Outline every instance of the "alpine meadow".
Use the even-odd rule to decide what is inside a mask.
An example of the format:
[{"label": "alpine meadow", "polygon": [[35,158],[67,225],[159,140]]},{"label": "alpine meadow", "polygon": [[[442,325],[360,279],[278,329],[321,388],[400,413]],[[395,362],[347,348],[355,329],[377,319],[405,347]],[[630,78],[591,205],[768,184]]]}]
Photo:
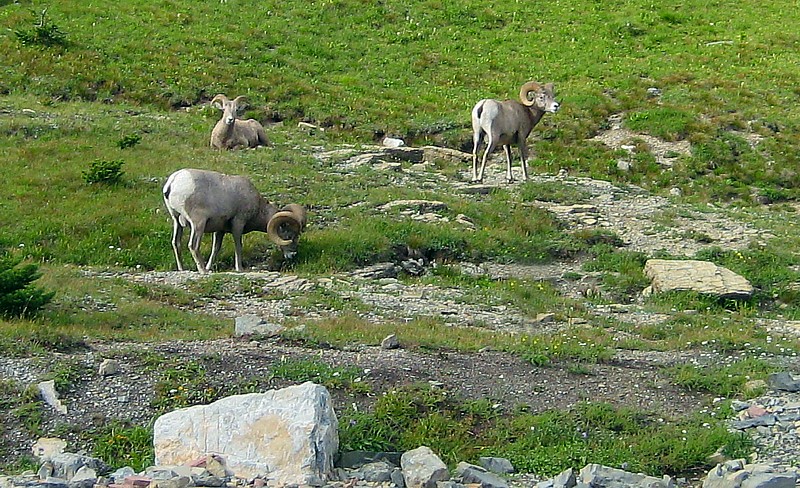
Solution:
[{"label": "alpine meadow", "polygon": [[[38,469],[29,447],[38,437],[63,437],[72,453],[82,449],[115,467],[152,465],[152,422],[169,410],[309,380],[325,385],[335,396],[342,450],[406,451],[427,444],[451,467],[484,456],[506,456],[521,472],[543,477],[593,463],[697,479],[720,457],[754,459],[759,441],[729,427],[734,403],[767,395],[769,374],[800,369],[800,2],[587,0],[520,1],[434,0],[147,0],[0,0],[0,335],[0,473]],[[173,225],[161,194],[168,176],[185,167],[248,177],[274,210],[296,202],[309,211],[303,232],[286,253],[258,231],[244,235],[240,273],[232,239],[226,235],[210,274],[196,272],[184,240],[184,271],[178,272],[171,244]],[[529,180],[523,180],[517,147],[510,147],[515,182],[506,182],[503,150],[490,156],[484,183],[472,182],[472,108],[482,99],[515,100],[528,80],[553,86],[556,103],[527,137]],[[94,360],[120,358],[148,379],[138,417],[95,417],[82,426],[56,416],[30,384],[53,378],[59,393],[75,404],[82,389],[98,382]],[[754,291],[746,298],[715,297],[689,290],[649,294],[645,264],[653,258],[709,261],[747,279]],[[544,400],[548,387],[531,380],[519,397],[500,386],[509,378],[470,375],[486,389],[464,387],[468,373],[488,356],[546,376],[576,398]],[[363,363],[391,333],[419,361],[377,379]],[[211,137],[232,104],[254,126],[250,148],[231,149]],[[255,312],[282,327],[269,338],[234,338],[233,318]],[[227,354],[240,352],[255,362],[257,346],[275,353],[249,378]],[[641,388],[670,404],[639,402],[624,388]],[[453,357],[473,365],[455,373],[435,375]],[[586,384],[615,387],[614,374],[620,391],[583,393]],[[213,245],[210,234],[201,243],[206,260]],[[640,379],[624,372],[645,363]],[[416,368],[431,375],[412,382]]]}]

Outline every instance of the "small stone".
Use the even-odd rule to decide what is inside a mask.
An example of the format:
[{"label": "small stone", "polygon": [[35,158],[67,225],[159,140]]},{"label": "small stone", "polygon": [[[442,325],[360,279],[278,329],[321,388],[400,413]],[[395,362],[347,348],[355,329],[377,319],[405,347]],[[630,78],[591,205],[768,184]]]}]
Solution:
[{"label": "small stone", "polygon": [[66,441],[58,438],[39,438],[32,448],[33,455],[40,460],[46,460],[53,456],[53,455],[63,453],[66,447]]},{"label": "small stone", "polygon": [[58,397],[58,394],[55,388],[54,380],[48,380],[50,381],[45,381],[38,384],[39,391],[42,398],[47,404],[51,406],[59,413],[65,415],[68,411],[66,405],[62,404]]},{"label": "small stone", "polygon": [[790,392],[800,392],[800,381],[796,380],[787,372],[772,373],[768,377],[768,383],[771,388],[778,390]]},{"label": "small stone", "polygon": [[381,343],[381,347],[388,350],[391,349],[396,349],[400,347],[400,343],[398,338],[397,338],[396,334],[391,334],[383,339]]},{"label": "small stone", "polygon": [[396,148],[400,147],[405,146],[405,142],[402,139],[390,137],[385,137],[383,141],[383,145],[386,147],[392,148]]},{"label": "small stone", "polygon": [[759,417],[767,414],[768,412],[765,408],[755,405],[748,407],[747,411],[746,412],[748,417],[753,418]]},{"label": "small stone", "polygon": [[480,466],[492,472],[502,474],[507,474],[514,473],[515,470],[511,462],[507,458],[493,457],[480,457],[479,462]]},{"label": "small stone", "polygon": [[248,314],[235,318],[234,335],[238,337],[254,335],[268,337],[272,337],[281,333],[285,329],[280,325],[267,322],[257,315]]},{"label": "small stone", "polygon": [[99,367],[98,374],[104,377],[113,375],[119,372],[119,362],[113,359],[106,359],[102,361]]}]

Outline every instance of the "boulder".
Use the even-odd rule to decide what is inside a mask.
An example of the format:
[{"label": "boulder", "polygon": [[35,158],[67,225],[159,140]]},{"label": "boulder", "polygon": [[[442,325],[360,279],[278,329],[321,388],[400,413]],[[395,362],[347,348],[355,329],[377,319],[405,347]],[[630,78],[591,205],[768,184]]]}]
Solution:
[{"label": "boulder", "polygon": [[771,466],[755,464],[745,464],[743,459],[738,459],[719,464],[710,470],[703,482],[702,488],[795,488],[797,477],[792,473],[775,471]]},{"label": "boulder", "polygon": [[667,476],[660,478],[653,477],[642,474],[631,473],[623,470],[604,466],[597,464],[589,464],[580,471],[580,482],[586,485],[594,487],[611,488],[628,488],[632,487],[643,488],[673,488],[673,481]]},{"label": "boulder", "polygon": [[39,438],[32,448],[32,452],[35,457],[41,461],[49,460],[53,455],[64,453],[66,446],[66,441],[59,438]]},{"label": "boulder", "polygon": [[307,381],[301,385],[271,391],[227,397],[208,405],[199,405],[178,410],[158,417],[154,425],[154,443],[156,463],[160,465],[180,465],[209,454],[216,455],[225,460],[227,468],[233,475],[243,478],[265,478],[277,484],[321,485],[333,470],[333,458],[338,448],[337,422],[327,388]]},{"label": "boulder", "polygon": [[55,387],[54,380],[48,380],[38,384],[39,393],[43,401],[55,409],[58,413],[66,415],[68,411],[66,405],[63,404],[58,397],[57,391]]},{"label": "boulder", "polygon": [[400,147],[405,146],[405,142],[402,139],[390,137],[389,138],[388,136],[384,138],[382,143],[384,147],[392,148],[396,148]]},{"label": "boulder", "polygon": [[643,273],[653,281],[646,293],[658,293],[672,291],[692,291],[722,298],[737,299],[746,299],[752,296],[753,288],[749,281],[727,269],[710,262],[693,260],[673,260],[651,259],[646,262]]},{"label": "boulder", "polygon": [[247,314],[235,318],[235,325],[234,334],[236,337],[256,335],[257,336],[271,337],[280,334],[284,329],[281,325],[269,323],[259,316],[251,314]]},{"label": "boulder", "polygon": [[372,279],[395,278],[398,276],[398,268],[394,263],[388,262],[379,263],[353,271],[350,275],[355,278]]},{"label": "boulder", "polygon": [[423,146],[424,158],[427,161],[431,161],[442,160],[454,164],[470,163],[472,159],[472,154],[448,148],[435,146]]},{"label": "boulder", "polygon": [[391,334],[382,340],[381,345],[382,349],[397,349],[401,347],[399,340],[395,334]]},{"label": "boulder", "polygon": [[488,471],[501,474],[510,474],[516,472],[511,462],[507,458],[491,457],[479,457],[479,464]]},{"label": "boulder", "polygon": [[104,377],[113,375],[118,373],[120,369],[119,362],[113,359],[104,359],[100,365],[98,369],[98,374]]},{"label": "boulder", "polygon": [[482,467],[473,465],[465,462],[460,462],[456,468],[456,475],[459,476],[464,484],[476,484],[483,488],[509,488],[508,482],[496,474],[489,471]]},{"label": "boulder", "polygon": [[64,480],[70,483],[80,472],[79,480],[85,480],[96,476],[98,472],[104,473],[109,471],[109,467],[100,459],[73,453],[64,452],[51,455],[46,462],[41,465],[39,472],[41,478],[52,477]]},{"label": "boulder", "polygon": [[790,373],[786,372],[771,373],[768,378],[768,385],[772,388],[776,390],[791,392],[800,392],[800,380],[796,380]]},{"label": "boulder", "polygon": [[447,210],[447,204],[441,201],[433,200],[409,199],[399,200],[391,201],[378,207],[379,210],[385,211],[397,208],[408,209],[421,212],[434,212]]},{"label": "boulder", "polygon": [[401,467],[404,476],[405,486],[409,488],[436,488],[438,481],[446,481],[450,478],[448,469],[444,462],[429,448],[425,446],[422,446],[402,454],[401,459]]}]

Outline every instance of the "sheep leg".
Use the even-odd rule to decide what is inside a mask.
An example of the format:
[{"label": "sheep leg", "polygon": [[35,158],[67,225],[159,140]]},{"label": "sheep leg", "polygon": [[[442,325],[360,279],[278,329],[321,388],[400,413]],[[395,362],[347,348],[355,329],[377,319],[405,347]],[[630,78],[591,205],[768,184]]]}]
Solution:
[{"label": "sheep leg", "polygon": [[507,165],[507,182],[510,183],[514,181],[512,170],[512,158],[510,145],[503,145],[503,149],[506,157]]},{"label": "sheep leg", "polygon": [[523,174],[524,180],[528,180],[527,162],[528,158],[528,150],[527,146],[524,141],[519,143],[519,147],[521,156],[521,163]]},{"label": "sheep leg", "polygon": [[475,131],[473,138],[472,165],[472,182],[478,181],[478,154],[479,150],[483,137],[483,133],[480,131]]},{"label": "sheep leg", "polygon": [[269,145],[269,143],[267,137],[263,128],[259,127],[255,130],[257,130],[257,139],[256,146],[265,146]]},{"label": "sheep leg", "polygon": [[220,251],[224,235],[224,232],[218,231],[213,234],[212,245],[212,250],[206,266],[207,271],[211,271],[212,266],[215,259]]},{"label": "sheep leg", "polygon": [[235,270],[240,273],[243,269],[242,262],[242,236],[244,227],[244,223],[237,223],[235,222],[232,226],[231,232],[233,236],[234,243],[235,249]]},{"label": "sheep leg", "polygon": [[200,254],[200,245],[205,227],[205,221],[198,223],[190,222],[191,232],[189,242],[189,249],[196,264],[199,273],[208,273],[202,257]]},{"label": "sheep leg", "polygon": [[183,232],[183,228],[180,224],[179,219],[173,216],[173,227],[172,246],[177,263],[177,267],[178,271],[183,271],[183,267],[181,261],[181,254],[180,245],[182,238]]},{"label": "sheep leg", "polygon": [[485,169],[488,158],[491,153],[495,148],[495,144],[494,140],[490,136],[487,142],[487,146],[485,151],[483,155],[482,162],[478,176],[477,181],[482,181],[484,176]]}]

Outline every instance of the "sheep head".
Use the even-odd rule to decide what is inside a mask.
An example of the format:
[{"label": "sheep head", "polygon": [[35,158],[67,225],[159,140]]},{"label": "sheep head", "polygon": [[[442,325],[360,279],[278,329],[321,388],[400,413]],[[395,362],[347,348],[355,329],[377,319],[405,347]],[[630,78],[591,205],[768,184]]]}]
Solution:
[{"label": "sheep head", "polygon": [[290,259],[296,256],[299,237],[306,225],[306,210],[303,206],[295,204],[290,204],[285,206],[272,216],[267,225],[267,233],[270,239],[280,247],[286,259]]},{"label": "sheep head", "polygon": [[544,112],[554,113],[558,111],[560,104],[555,100],[553,83],[548,83],[543,86],[535,82],[531,81],[524,84],[520,89],[520,99],[522,104],[528,107],[535,108]]},{"label": "sheep head", "polygon": [[245,96],[237,96],[234,100],[230,100],[223,94],[218,94],[211,100],[211,105],[218,109],[223,111],[223,115],[222,119],[226,125],[233,125],[239,112],[244,106]]}]

